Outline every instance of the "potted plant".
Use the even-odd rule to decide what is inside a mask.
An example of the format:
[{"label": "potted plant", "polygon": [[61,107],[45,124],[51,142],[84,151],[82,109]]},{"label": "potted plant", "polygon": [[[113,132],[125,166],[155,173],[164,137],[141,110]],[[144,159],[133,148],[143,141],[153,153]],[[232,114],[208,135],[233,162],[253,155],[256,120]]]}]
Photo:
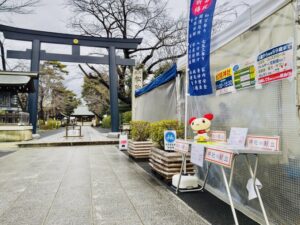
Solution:
[{"label": "potted plant", "polygon": [[131,128],[131,139],[129,142],[129,149],[128,151],[129,155],[135,158],[149,158],[150,150],[152,146],[152,141],[149,140],[150,134],[150,123],[145,121],[132,121],[130,122]]},{"label": "potted plant", "polygon": [[[182,161],[182,156],[180,153],[176,152],[165,151],[164,146],[164,130],[175,130],[177,138],[183,138],[184,128],[182,124],[176,120],[162,120],[150,124],[150,134],[151,138],[155,145],[151,148],[151,152],[150,156],[149,163],[153,171],[159,174],[167,180],[171,180],[172,176],[180,172],[181,165]],[[186,166],[187,170],[187,173],[192,174],[194,173],[194,169],[193,164],[191,164],[189,160],[189,155],[188,157]]]}]

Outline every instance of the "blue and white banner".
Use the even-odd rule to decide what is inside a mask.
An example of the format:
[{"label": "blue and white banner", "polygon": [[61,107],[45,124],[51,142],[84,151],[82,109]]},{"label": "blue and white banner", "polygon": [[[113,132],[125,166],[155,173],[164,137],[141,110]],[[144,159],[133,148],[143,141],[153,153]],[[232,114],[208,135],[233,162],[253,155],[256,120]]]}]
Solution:
[{"label": "blue and white banner", "polygon": [[188,53],[189,75],[189,92],[191,96],[207,95],[213,93],[210,74],[210,47],[212,24],[216,0],[191,0],[190,11],[188,41]]}]

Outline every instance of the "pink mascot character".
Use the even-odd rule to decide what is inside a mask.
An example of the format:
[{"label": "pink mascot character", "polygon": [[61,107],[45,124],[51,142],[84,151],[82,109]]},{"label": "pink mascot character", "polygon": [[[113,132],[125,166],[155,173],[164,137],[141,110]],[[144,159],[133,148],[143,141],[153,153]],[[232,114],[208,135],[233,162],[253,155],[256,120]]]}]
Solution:
[{"label": "pink mascot character", "polygon": [[205,142],[209,141],[209,139],[208,132],[210,131],[211,121],[212,121],[214,117],[213,114],[210,113],[205,115],[201,118],[198,118],[194,117],[190,118],[189,123],[193,131],[196,135],[194,138],[197,142]]}]

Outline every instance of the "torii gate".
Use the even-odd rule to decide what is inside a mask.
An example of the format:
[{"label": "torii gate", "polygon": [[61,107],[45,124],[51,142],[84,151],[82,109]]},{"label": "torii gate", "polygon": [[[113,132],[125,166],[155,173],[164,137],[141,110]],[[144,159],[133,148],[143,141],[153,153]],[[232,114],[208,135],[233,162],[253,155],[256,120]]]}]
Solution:
[{"label": "torii gate", "polygon": [[[40,60],[55,61],[80,63],[103,64],[109,65],[110,102],[112,132],[117,132],[119,128],[118,90],[118,86],[117,65],[135,66],[135,61],[132,59],[126,59],[116,56],[116,49],[136,49],[143,39],[104,38],[60,33],[48,32],[24,29],[2,25],[0,25],[0,31],[2,31],[5,38],[8,39],[32,42],[32,49],[28,49],[25,51],[21,51],[7,50],[7,58],[22,59],[31,60],[31,72],[39,72],[40,64]],[[28,109],[30,116],[30,122],[33,127],[33,133],[36,133],[38,102],[38,87],[39,83],[38,79],[34,80],[35,93],[29,94]],[[41,50],[41,43],[72,45],[72,55],[64,54],[53,54]],[[84,56],[80,55],[80,46],[107,48],[109,54],[102,57],[88,56]]]}]

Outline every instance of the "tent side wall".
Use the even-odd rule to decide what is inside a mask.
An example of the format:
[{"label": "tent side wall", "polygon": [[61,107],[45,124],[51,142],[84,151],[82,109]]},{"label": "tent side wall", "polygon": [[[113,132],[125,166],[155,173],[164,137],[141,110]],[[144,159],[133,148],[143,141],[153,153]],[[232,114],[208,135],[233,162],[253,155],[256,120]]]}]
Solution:
[{"label": "tent side wall", "polygon": [[[249,127],[249,134],[264,135],[279,135],[281,139],[281,149],[284,155],[278,156],[265,156],[260,158],[259,167],[257,176],[263,185],[261,192],[269,218],[275,224],[293,225],[300,224],[300,141],[299,101],[300,85],[296,84],[300,76],[295,72],[296,78],[269,83],[258,88],[251,88],[240,90],[235,93],[218,96],[214,93],[208,96],[188,97],[188,117],[199,116],[209,112],[215,113],[212,130],[225,130],[229,133],[231,127]],[[230,30],[232,37],[214,38],[212,43],[211,64],[211,75],[214,82],[214,75],[219,71],[236,64],[243,64],[255,61],[260,53],[279,45],[294,42],[294,46],[300,45],[296,37],[300,37],[299,26],[294,23],[297,19],[295,2],[280,0],[273,1],[267,0],[268,4],[264,2],[258,3],[267,9],[269,3],[268,17],[255,16],[263,11],[258,8],[252,11],[253,18],[248,19],[249,24],[244,23],[248,30],[243,29],[235,34]],[[178,81],[173,80],[137,98],[137,112],[134,119],[152,121],[164,119],[183,119],[184,107],[184,75]],[[245,165],[245,158],[238,157],[231,190],[234,198],[236,208],[261,224],[264,224],[258,201],[254,200],[249,201],[246,187],[249,176],[249,172]],[[210,173],[207,189],[222,200],[227,201],[225,188],[219,167],[213,165]],[[300,59],[300,51],[295,47],[294,61],[295,71],[300,64],[296,59]],[[198,175],[202,180],[206,169],[206,165],[202,168],[198,168]],[[185,58],[177,66],[184,69]],[[257,17],[265,19],[258,23]],[[189,128],[189,136],[193,135]]]},{"label": "tent side wall", "polygon": [[[215,93],[209,96],[188,97],[188,117],[199,116],[209,112],[214,113],[216,118],[213,122],[213,130],[225,130],[229,133],[231,127],[249,127],[249,134],[266,135],[279,135],[281,139],[281,149],[284,155],[278,156],[265,156],[260,158],[258,174],[258,179],[262,182],[263,186],[261,193],[269,216],[275,224],[300,224],[300,136],[299,132],[300,126],[298,107],[297,84],[296,79],[286,79],[264,85],[260,89],[252,88],[241,90],[235,93],[218,96]],[[294,41],[297,47],[298,43],[296,38],[299,32],[295,23],[296,17],[294,4],[290,3],[250,29],[214,51],[211,55],[211,69],[212,81],[217,72],[232,65],[254,61],[260,53],[279,45]],[[249,201],[246,187],[249,176],[249,172],[245,166],[244,157],[238,157],[235,171],[233,184],[231,189],[237,208],[260,223],[264,223],[260,212],[260,208],[257,200]],[[213,166],[209,175],[208,190],[226,202],[225,188],[219,167]],[[199,168],[198,176],[202,179],[206,169]],[[192,135],[191,129],[188,135]]]},{"label": "tent side wall", "polygon": [[178,82],[175,82],[180,78],[176,78],[163,85],[160,86],[155,89],[136,98],[136,104],[137,106],[135,111],[135,115],[133,115],[133,120],[143,120],[153,122],[160,120],[179,119],[181,114],[179,111],[182,107],[178,107],[177,103],[178,101],[177,99],[180,94],[178,94],[179,89]]}]

